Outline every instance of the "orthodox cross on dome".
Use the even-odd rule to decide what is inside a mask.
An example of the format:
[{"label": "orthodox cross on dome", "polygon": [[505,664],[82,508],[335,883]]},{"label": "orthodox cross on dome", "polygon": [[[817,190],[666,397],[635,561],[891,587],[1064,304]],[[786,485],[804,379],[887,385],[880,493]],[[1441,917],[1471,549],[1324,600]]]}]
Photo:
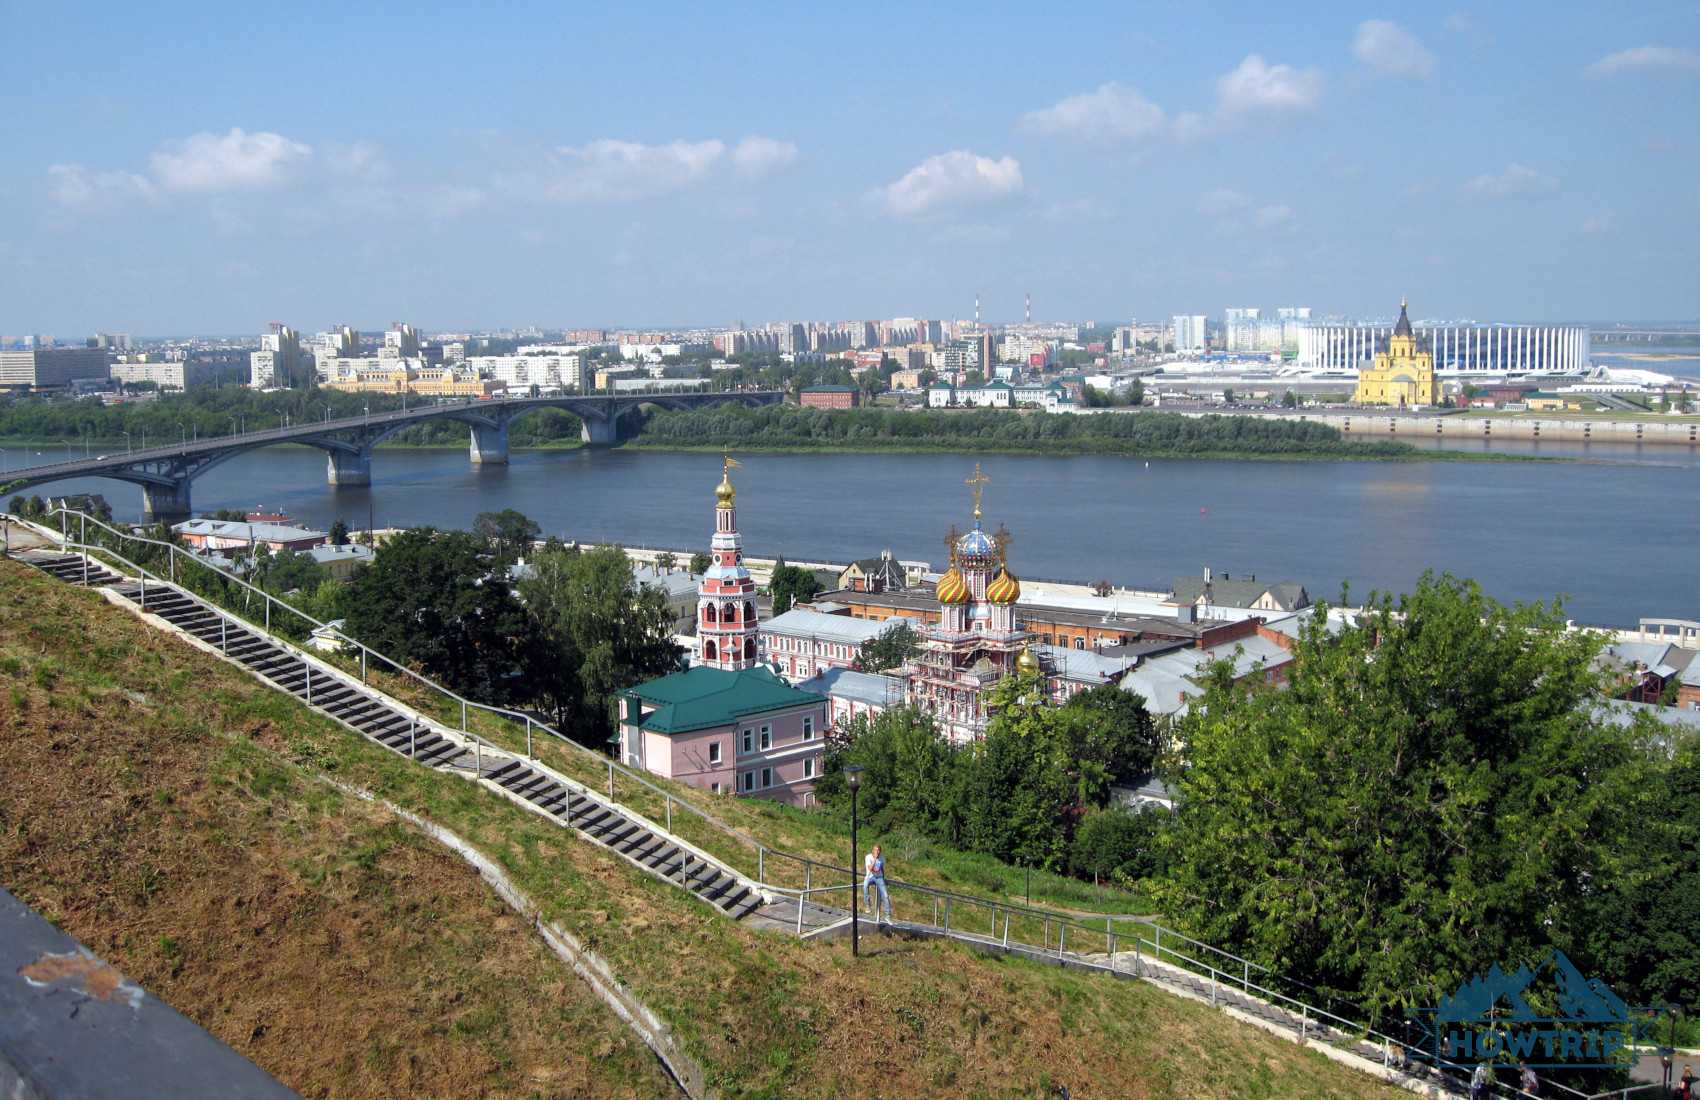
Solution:
[{"label": "orthodox cross on dome", "polygon": [[989,483],[991,479],[982,473],[980,464],[976,463],[975,471],[972,477],[966,479],[965,483],[971,487],[974,504],[973,514],[976,520],[980,519],[982,515],[981,505],[983,486]]}]

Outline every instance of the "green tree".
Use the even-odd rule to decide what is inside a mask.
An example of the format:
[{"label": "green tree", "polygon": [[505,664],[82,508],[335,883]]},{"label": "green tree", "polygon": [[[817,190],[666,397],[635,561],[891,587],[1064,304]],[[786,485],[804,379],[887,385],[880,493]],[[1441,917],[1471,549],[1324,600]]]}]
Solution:
[{"label": "green tree", "polygon": [[534,648],[527,675],[533,693],[577,740],[601,748],[612,729],[614,694],[634,684],[676,670],[680,654],[671,637],[672,614],[663,594],[653,586],[636,586],[630,560],[618,548],[604,547],[578,552],[547,552],[537,558],[535,575],[520,583],[520,593],[539,628],[541,643]]},{"label": "green tree", "polygon": [[705,551],[696,551],[691,557],[689,563],[689,570],[692,574],[700,576],[708,571],[712,564],[710,556]]},{"label": "green tree", "polygon": [[1144,392],[1144,384],[1142,379],[1135,377],[1131,384],[1128,395],[1128,403],[1133,406],[1143,406]]},{"label": "green tree", "polygon": [[476,516],[473,525],[473,533],[488,545],[496,563],[504,567],[528,555],[541,534],[541,527],[534,521],[515,509],[504,509],[498,512],[484,512]]},{"label": "green tree", "polygon": [[900,620],[881,634],[863,643],[853,663],[855,670],[865,672],[880,672],[895,668],[919,652],[919,636],[906,620]]},{"label": "green tree", "polygon": [[334,521],[329,533],[329,541],[331,545],[341,546],[347,544],[349,540],[349,528],[343,520],[339,519]]},{"label": "green tree", "polygon": [[656,556],[655,562],[659,570],[663,573],[671,573],[677,565],[677,555],[670,551],[664,551]]},{"label": "green tree", "polygon": [[345,596],[348,633],[378,651],[418,669],[459,693],[500,705],[529,698],[519,673],[527,662],[535,664],[536,632],[508,585],[495,579],[486,560],[487,541],[470,533],[419,528],[401,532],[386,543],[383,552],[350,580]]},{"label": "green tree", "polygon": [[1157,872],[1160,866],[1157,834],[1170,815],[1159,809],[1132,812],[1119,808],[1108,808],[1088,814],[1076,830],[1071,850],[1071,862],[1076,873],[1090,874],[1095,884],[1105,880],[1125,886],[1144,880]]},{"label": "green tree", "polygon": [[861,714],[831,732],[817,793],[823,802],[848,809],[849,795],[842,777],[846,764],[860,764],[865,770],[859,802],[860,812],[876,833],[906,828],[947,841],[955,841],[959,832],[958,794],[961,753],[942,737],[933,717],[909,706],[888,708],[873,719]]},{"label": "green tree", "polygon": [[1059,711],[1048,703],[1037,677],[1010,676],[994,686],[987,703],[994,715],[962,774],[962,835],[966,846],[1021,865],[1061,868],[1067,863],[1079,775],[1069,756],[1069,739],[1060,735]]},{"label": "green tree", "polygon": [[1287,389],[1283,395],[1281,403],[1285,408],[1295,408],[1298,404],[1298,400],[1296,395],[1292,389]]},{"label": "green tree", "polygon": [[1561,606],[1502,607],[1472,583],[1426,574],[1410,596],[1376,598],[1355,621],[1333,632],[1321,608],[1298,641],[1288,690],[1271,692],[1235,684],[1226,665],[1217,666],[1178,736],[1185,749],[1173,774],[1180,810],[1164,837],[1170,870],[1158,884],[1158,903],[1199,937],[1354,999],[1376,1012],[1434,1002],[1491,962],[1513,967],[1558,946],[1579,960],[1587,958],[1587,911],[1602,885],[1631,870],[1636,855],[1621,843],[1648,811],[1646,731],[1622,728],[1598,715],[1597,634],[1568,631]]},{"label": "green tree", "polygon": [[782,614],[798,602],[811,599],[821,591],[821,585],[812,570],[787,565],[782,558],[777,560],[771,573],[768,588],[775,616]]},{"label": "green tree", "polygon": [[259,567],[260,556],[256,552],[257,574],[264,577],[256,583],[277,595],[298,592],[312,593],[329,578],[327,570],[309,555],[286,549],[265,555],[263,572]]},{"label": "green tree", "polygon": [[1236,402],[1236,394],[1234,389],[1230,387],[1224,389],[1224,402],[1231,405]]},{"label": "green tree", "polygon": [[1633,844],[1652,857],[1640,875],[1623,877],[1601,900],[1598,915],[1593,921],[1595,953],[1605,971],[1628,988],[1620,990],[1632,1004],[1682,1006],[1691,1020],[1700,1006],[1700,908],[1694,901],[1700,894],[1700,742],[1690,739],[1677,746],[1673,758],[1661,767],[1653,786],[1665,811],[1644,818],[1642,834]]},{"label": "green tree", "polygon": [[1063,734],[1069,738],[1069,751],[1079,778],[1079,801],[1082,806],[1101,806],[1107,803],[1110,785],[1131,781],[1150,772],[1156,762],[1160,747],[1156,725],[1147,710],[1144,699],[1113,684],[1104,684],[1073,695],[1060,710],[1057,720]]}]

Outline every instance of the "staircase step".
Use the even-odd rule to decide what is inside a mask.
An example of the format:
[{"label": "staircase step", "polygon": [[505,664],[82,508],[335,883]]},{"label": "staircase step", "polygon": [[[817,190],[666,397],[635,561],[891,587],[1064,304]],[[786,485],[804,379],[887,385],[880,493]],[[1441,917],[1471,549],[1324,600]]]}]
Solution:
[{"label": "staircase step", "polygon": [[519,761],[515,760],[501,766],[495,769],[488,774],[487,778],[496,780],[500,782],[501,777],[523,767]]},{"label": "staircase step", "polygon": [[465,750],[456,743],[446,738],[439,738],[438,743],[428,748],[421,745],[414,757],[415,760],[424,763],[441,763],[459,756],[463,754]]}]

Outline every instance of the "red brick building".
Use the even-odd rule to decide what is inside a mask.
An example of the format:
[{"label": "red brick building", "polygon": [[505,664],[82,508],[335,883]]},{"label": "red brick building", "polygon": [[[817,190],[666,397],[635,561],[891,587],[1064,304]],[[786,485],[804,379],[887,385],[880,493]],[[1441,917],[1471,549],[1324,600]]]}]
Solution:
[{"label": "red brick building", "polygon": [[857,407],[860,399],[860,392],[856,387],[845,385],[823,385],[800,390],[799,403],[804,407],[831,409],[847,409]]}]

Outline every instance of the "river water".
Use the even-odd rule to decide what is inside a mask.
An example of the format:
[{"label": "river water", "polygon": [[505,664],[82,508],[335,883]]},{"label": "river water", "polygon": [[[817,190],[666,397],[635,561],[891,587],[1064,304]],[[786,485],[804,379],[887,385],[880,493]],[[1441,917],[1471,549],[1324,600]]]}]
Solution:
[{"label": "river water", "polygon": [[[1406,591],[1427,567],[1474,578],[1502,601],[1566,598],[1569,616],[1583,622],[1632,625],[1639,616],[1700,617],[1700,449],[1612,444],[1517,443],[1500,440],[1492,449],[1576,460],[1565,462],[1310,462],[984,456],[986,522],[1012,531],[1011,565],[1018,575],[1158,587],[1203,570],[1304,583],[1314,596],[1336,597],[1345,581],[1356,599],[1375,589]],[[720,460],[708,454],[625,451],[514,452],[511,466],[474,470],[464,451],[381,449],[374,459],[372,489],[328,488],[321,452],[278,446],[232,459],[193,483],[195,509],[276,507],[321,530],[340,517],[351,526],[467,525],[480,511],[517,508],[562,537],[688,549],[707,547]],[[844,561],[891,549],[900,557],[942,562],[947,528],[971,522],[968,489],[974,457],[887,454],[749,455],[736,475],[744,543],[751,555]],[[122,519],[140,515],[140,491],[125,483],[93,478],[35,490],[104,493]],[[63,457],[64,448],[4,448],[7,469]]]}]

